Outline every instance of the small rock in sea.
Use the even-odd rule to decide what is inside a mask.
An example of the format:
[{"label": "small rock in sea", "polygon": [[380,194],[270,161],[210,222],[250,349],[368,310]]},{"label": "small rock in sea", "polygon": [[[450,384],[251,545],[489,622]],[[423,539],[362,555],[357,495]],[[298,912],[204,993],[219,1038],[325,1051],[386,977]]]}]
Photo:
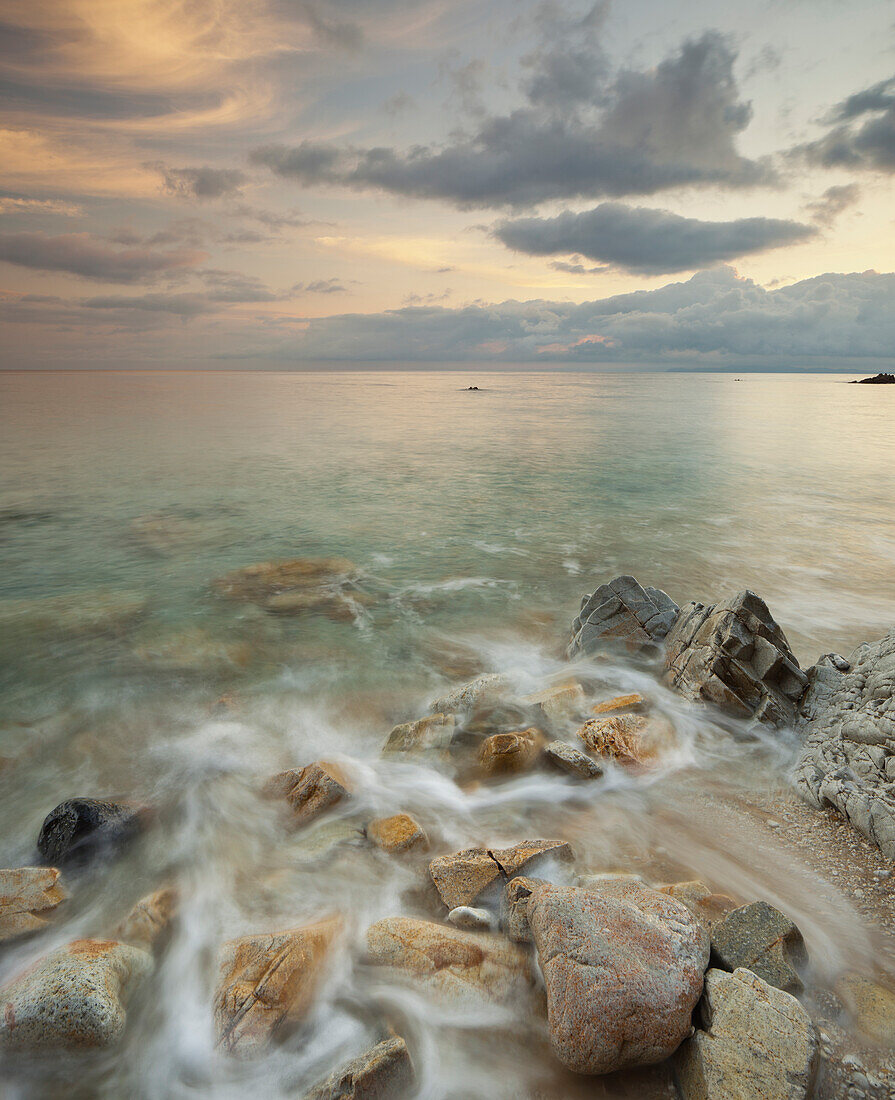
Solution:
[{"label": "small rock in sea", "polygon": [[802,935],[797,926],[786,916],[763,900],[730,911],[712,929],[711,945],[713,966],[730,971],[746,968],[771,985],[788,992],[798,992],[804,987],[798,971],[807,964],[807,953]]},{"label": "small rock in sea", "polygon": [[705,993],[700,1008],[704,1028],[683,1044],[675,1057],[676,1080],[684,1100],[806,1100],[813,1088],[818,1061],[818,1037],[816,1028],[805,1010],[794,997],[767,983],[747,969],[737,969],[732,974],[711,968],[705,975]]},{"label": "small rock in sea", "polygon": [[42,1054],[62,1050],[83,1050],[109,1047],[121,1037],[126,1023],[126,1007],[133,990],[152,969],[153,961],[147,952],[125,944],[101,940],[77,940],[49,954],[0,989],[0,1050]]},{"label": "small rock in sea", "polygon": [[319,760],[300,769],[291,769],[273,776],[265,785],[265,794],[271,797],[285,798],[291,805],[294,825],[300,826],[308,824],[350,795],[349,784],[338,765]]},{"label": "small rock in sea", "polygon": [[613,716],[591,718],[577,731],[577,735],[591,751],[624,764],[648,765],[655,762],[658,755],[673,744],[673,731],[666,719],[650,718],[633,714],[621,714]]},{"label": "small rock in sea", "polygon": [[686,906],[709,932],[727,913],[736,908],[736,902],[730,897],[712,892],[708,886],[697,880],[668,884],[657,888]]},{"label": "small rock in sea", "polygon": [[479,761],[482,771],[487,775],[514,774],[530,770],[538,760],[544,741],[542,732],[533,726],[524,730],[493,734],[483,741],[479,754]]},{"label": "small rock in sea", "polygon": [[291,615],[309,611],[321,611],[337,621],[352,619],[358,607],[371,603],[371,597],[358,589],[354,581],[358,571],[354,564],[342,558],[302,558],[258,563],[228,573],[213,582],[214,588],[222,595],[233,600],[253,603],[271,613]]},{"label": "small rock in sea", "polygon": [[166,939],[176,914],[178,895],[174,888],[164,887],[140,899],[127,916],[116,928],[113,933],[114,939],[151,951]]},{"label": "small rock in sea", "polygon": [[432,702],[429,709],[434,713],[453,714],[462,711],[473,712],[480,708],[493,705],[498,702],[505,696],[508,686],[504,677],[499,674],[486,674],[455,689],[447,695]]},{"label": "small rock in sea", "polygon": [[373,820],[367,827],[367,835],[379,848],[390,853],[404,852],[416,848],[427,848],[428,839],[421,825],[409,814],[401,813],[390,817]]},{"label": "small rock in sea", "polygon": [[563,741],[552,741],[545,746],[543,756],[552,764],[561,770],[582,779],[595,779],[603,775],[603,768],[595,761],[585,753]]},{"label": "small rock in sea", "polygon": [[523,702],[536,708],[548,722],[557,723],[574,718],[583,711],[586,701],[582,685],[578,681],[572,680],[545,689],[524,697]]},{"label": "small rock in sea", "polygon": [[563,1064],[577,1073],[604,1074],[621,1069],[658,1063],[671,1055],[690,1032],[692,1012],[703,990],[703,973],[709,958],[708,936],[688,909],[671,898],[637,881],[623,881],[588,890],[544,884],[533,889],[527,903],[527,915],[547,993],[548,1024],[552,1049]]},{"label": "small rock in sea", "polygon": [[528,954],[499,934],[464,931],[431,922],[404,917],[392,917],[375,922],[367,931],[367,958],[372,964],[390,967],[406,975],[426,989],[449,1001],[478,1004],[483,1000],[502,1002],[529,994],[532,978]]},{"label": "small rock in sea", "polygon": [[214,1012],[219,1045],[233,1055],[250,1057],[261,1053],[272,1040],[286,1038],[307,1016],[343,926],[340,917],[328,917],[310,925],[279,932],[255,934],[229,941],[222,946],[219,958],[219,981],[214,1000]]},{"label": "small rock in sea", "polygon": [[45,914],[49,915],[66,897],[65,890],[58,884],[59,870],[51,867],[26,867],[0,870],[0,941],[4,941],[45,928],[48,924]]},{"label": "small rock in sea", "polygon": [[558,840],[527,840],[507,849],[469,849],[433,859],[429,866],[430,875],[442,899],[449,909],[464,905],[474,905],[477,899],[494,883],[516,877],[543,857],[549,855],[561,859],[568,859],[571,854],[569,844]]},{"label": "small rock in sea", "polygon": [[48,814],[43,823],[37,843],[38,850],[48,864],[80,864],[108,855],[114,855],[141,830],[148,818],[148,809],[135,803],[106,801],[86,798],[74,798],[61,803]]},{"label": "small rock in sea", "polygon": [[406,1044],[402,1038],[396,1037],[380,1043],[340,1067],[325,1080],[315,1086],[305,1094],[303,1100],[399,1100],[412,1088],[414,1081],[414,1069]]},{"label": "small rock in sea", "polygon": [[630,652],[657,650],[674,622],[679,609],[666,593],[654,588],[643,588],[633,577],[625,575],[598,587],[593,594],[583,598],[580,613],[573,623],[568,651],[569,657],[592,654],[603,648],[620,645]]},{"label": "small rock in sea", "polygon": [[895,989],[881,984],[876,980],[854,973],[847,973],[837,981],[835,990],[847,1009],[859,1031],[874,1043],[889,1049],[895,1048]]},{"label": "small rock in sea", "polygon": [[395,726],[390,733],[382,750],[384,755],[396,753],[426,753],[440,751],[450,746],[453,736],[455,724],[455,718],[453,714],[436,713],[418,720]]},{"label": "small rock in sea", "polygon": [[531,943],[532,939],[528,918],[528,901],[533,890],[537,887],[544,884],[543,880],[519,876],[507,882],[503,892],[501,914],[501,925],[510,940],[517,943]]},{"label": "small rock in sea", "polygon": [[852,380],[851,384],[895,384],[895,375],[888,373],[878,373],[877,375],[871,376],[856,380]]},{"label": "small rock in sea", "polygon": [[689,603],[683,607],[666,639],[665,658],[666,678],[686,699],[711,703],[735,715],[754,718],[775,726],[792,725],[808,681],[782,632],[762,598],[747,589],[731,600],[707,607],[698,603]]},{"label": "small rock in sea", "polygon": [[621,711],[628,711],[642,708],[645,702],[644,697],[638,693],[632,693],[624,695],[617,696],[601,702],[591,708],[593,714],[600,715]]},{"label": "small rock in sea", "polygon": [[481,930],[490,930],[494,923],[491,913],[487,910],[468,906],[458,906],[450,911],[446,918],[447,922],[459,928],[472,931]]}]

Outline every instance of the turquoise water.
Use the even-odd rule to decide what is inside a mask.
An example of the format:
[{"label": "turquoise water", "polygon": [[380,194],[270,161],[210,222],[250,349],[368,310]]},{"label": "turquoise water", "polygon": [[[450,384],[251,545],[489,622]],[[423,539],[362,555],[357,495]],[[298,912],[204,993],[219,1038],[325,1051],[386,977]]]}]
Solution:
[{"label": "turquoise water", "polygon": [[[240,1096],[246,1080],[215,1061],[206,1027],[207,952],[222,934],[253,927],[281,927],[332,906],[363,920],[403,910],[410,877],[352,850],[324,877],[303,844],[282,839],[273,811],[257,809],[250,787],[264,773],[340,753],[366,774],[367,806],[388,811],[398,797],[430,821],[445,852],[495,831],[515,840],[532,828],[561,830],[568,792],[523,779],[516,795],[470,802],[433,769],[397,778],[372,762],[391,724],[425,712],[427,700],[478,670],[510,671],[528,691],[563,670],[559,659],[581,595],[621,572],[665,589],[677,600],[713,601],[750,586],[766,599],[804,666],[828,650],[847,651],[895,623],[895,442],[890,391],[842,384],[849,376],[499,373],[483,370],[460,373],[202,374],[1,374],[0,603],[0,864],[28,863],[41,821],[54,804],[71,795],[125,795],[164,804],[169,812],[155,842],[111,871],[102,888],[79,895],[55,931],[0,961],[0,975],[52,942],[101,933],[115,914],[163,880],[177,879],[196,916],[157,987],[161,1023],[139,1018],[125,1054],[86,1079],[87,1095]],[[350,613],[281,615],[219,595],[214,579],[253,562],[338,556],[352,562]],[[436,1039],[426,1031],[427,1096],[475,1095],[468,1081],[486,1079],[487,1052],[464,1048],[464,1071],[441,1089]],[[314,1032],[318,1060],[355,1035],[338,1006],[339,995],[370,1016],[370,992],[353,977],[327,1003],[330,1047]],[[606,688],[647,687],[690,739],[705,736],[641,669],[604,668]],[[628,841],[644,823],[637,785],[627,784]],[[492,1097],[541,1071],[503,1068],[502,1085],[489,1078]],[[764,778],[781,775],[788,759],[779,747],[761,757]],[[276,1096],[283,1063],[257,1077]],[[566,1079],[546,1095],[578,1095]],[[823,913],[803,902],[823,937]]]}]

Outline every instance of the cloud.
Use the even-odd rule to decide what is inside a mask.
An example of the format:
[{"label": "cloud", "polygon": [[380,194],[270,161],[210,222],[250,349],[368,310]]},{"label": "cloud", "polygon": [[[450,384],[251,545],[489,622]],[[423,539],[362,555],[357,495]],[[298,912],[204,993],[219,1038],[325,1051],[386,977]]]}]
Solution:
[{"label": "cloud", "polygon": [[292,288],[292,293],[317,293],[326,294],[346,292],[347,288],[336,278],[316,280],[308,283],[296,283]]},{"label": "cloud", "polygon": [[27,214],[47,214],[71,217],[78,216],[83,213],[83,208],[76,204],[68,201],[57,199],[42,199],[14,196],[6,196],[0,195],[0,215]]},{"label": "cloud", "polygon": [[793,153],[827,169],[841,167],[889,172],[895,171],[895,76],[844,99],[834,108],[829,117],[832,129],[820,140],[798,146]]},{"label": "cloud", "polygon": [[160,172],[163,178],[163,187],[166,192],[181,198],[198,199],[214,199],[237,194],[246,180],[245,173],[237,169],[223,169],[206,166],[200,167],[172,168],[160,163],[156,163],[148,166]]},{"label": "cloud", "polygon": [[806,240],[817,233],[817,228],[793,221],[763,218],[741,219],[729,222],[713,222],[684,217],[662,210],[630,207],[621,203],[605,203],[583,213],[564,212],[553,218],[530,217],[503,221],[495,227],[494,234],[501,242],[516,251],[538,256],[576,254],[632,273],[653,275],[693,270],[744,255]]},{"label": "cloud", "polygon": [[277,352],[307,359],[383,360],[436,362],[493,360],[515,362],[632,363],[698,365],[750,364],[774,368],[854,359],[891,360],[895,346],[895,274],[827,274],[769,291],[727,267],[719,267],[655,290],[620,295],[579,304],[541,300],[466,305],[462,307],[414,306],[371,315],[347,314],[309,320],[300,342],[279,348]]},{"label": "cloud", "polygon": [[40,271],[64,272],[91,279],[117,283],[135,283],[196,266],[206,258],[206,253],[183,248],[161,252],[148,247],[135,247],[116,250],[84,233],[47,236],[37,233],[0,234],[0,261]]},{"label": "cloud", "polygon": [[543,103],[554,95],[527,89],[538,100],[507,115],[486,117],[472,137],[459,138],[441,148],[423,145],[404,152],[391,148],[351,148],[307,140],[294,147],[273,144],[254,149],[251,161],[304,186],[337,185],[360,190],[379,190],[398,195],[446,200],[462,207],[494,207],[536,203],[544,200],[648,194],[673,187],[710,183],[734,187],[773,183],[775,176],[766,164],[746,159],[736,151],[735,140],[751,119],[751,106],[740,99],[733,73],[735,54],[719,34],[707,33],[649,71],[621,71],[604,91],[564,114]]},{"label": "cloud", "polygon": [[832,224],[840,213],[852,206],[858,201],[861,191],[859,185],[852,183],[846,185],[832,186],[826,189],[819,198],[810,202],[805,205],[805,210],[818,224],[828,226]]},{"label": "cloud", "polygon": [[579,105],[599,101],[609,69],[609,63],[600,41],[609,10],[609,0],[599,0],[580,16],[552,0],[547,0],[536,9],[535,22],[542,36],[539,47],[523,58],[523,66],[531,72],[523,82],[523,89],[532,103],[565,113]]}]

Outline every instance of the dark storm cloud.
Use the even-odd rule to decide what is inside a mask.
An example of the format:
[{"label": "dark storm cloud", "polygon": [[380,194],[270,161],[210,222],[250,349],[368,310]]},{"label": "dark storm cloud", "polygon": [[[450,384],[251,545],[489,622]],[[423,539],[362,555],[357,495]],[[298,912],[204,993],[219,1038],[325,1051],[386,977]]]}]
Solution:
[{"label": "dark storm cloud", "polygon": [[161,275],[193,267],[205,258],[205,253],[184,249],[160,251],[144,246],[116,250],[84,233],[49,236],[37,233],[0,234],[0,261],[40,271],[64,272],[96,280],[118,283],[133,283],[148,281]]},{"label": "dark storm cloud", "polygon": [[541,300],[474,305],[453,309],[435,306],[409,307],[372,315],[348,314],[310,320],[301,344],[291,350],[303,358],[420,361],[476,360],[485,357],[506,361],[544,361],[675,364],[751,362],[779,367],[806,364],[821,358],[890,360],[895,343],[895,275],[866,272],[862,274],[827,274],[770,291],[722,266],[653,291],[642,291],[579,304]]},{"label": "dark storm cloud", "polygon": [[237,169],[224,169],[205,166],[197,167],[175,168],[158,163],[147,166],[162,173],[164,190],[170,194],[189,199],[214,199],[233,195],[239,192],[246,179],[245,173]]},{"label": "dark storm cloud", "polygon": [[828,168],[868,169],[889,172],[895,171],[895,76],[844,99],[830,114],[831,130],[817,141],[799,146],[793,152],[808,159],[811,163]]},{"label": "dark storm cloud", "polygon": [[535,103],[506,115],[487,117],[472,137],[457,140],[443,148],[417,147],[405,152],[386,147],[362,149],[343,148],[330,143],[306,141],[297,146],[270,145],[253,150],[252,161],[303,185],[336,184],[355,189],[373,189],[412,197],[444,199],[463,207],[537,203],[549,199],[649,194],[668,188],[700,183],[742,186],[773,182],[773,173],[766,165],[739,156],[734,141],[751,119],[751,106],[741,100],[733,75],[734,54],[721,35],[709,32],[647,72],[622,71],[596,103],[563,114]]},{"label": "dark storm cloud", "polygon": [[580,213],[565,212],[553,218],[523,218],[505,221],[495,227],[494,234],[501,242],[514,250],[536,256],[574,254],[634,273],[654,275],[692,270],[747,254],[802,241],[816,234],[817,228],[793,221],[762,218],[741,219],[729,222],[702,221],[655,209],[633,208],[621,203],[604,203],[594,209]]},{"label": "dark storm cloud", "polygon": [[580,18],[559,4],[548,0],[537,8],[535,21],[540,33],[541,45],[523,59],[523,66],[531,71],[523,83],[523,89],[531,103],[565,111],[578,105],[598,102],[609,71],[608,60],[599,40],[609,11],[609,0],[598,1]]}]

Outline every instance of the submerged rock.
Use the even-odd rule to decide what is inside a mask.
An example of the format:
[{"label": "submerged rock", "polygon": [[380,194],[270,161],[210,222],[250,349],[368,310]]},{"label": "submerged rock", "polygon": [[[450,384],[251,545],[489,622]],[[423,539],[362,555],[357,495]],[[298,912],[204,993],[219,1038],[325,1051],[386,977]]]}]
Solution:
[{"label": "submerged rock", "polygon": [[118,942],[98,940],[77,940],[46,956],[0,989],[0,1050],[34,1053],[109,1047],[119,1039],[125,1028],[127,1003],[134,989],[152,969],[152,958],[147,952]]},{"label": "submerged rock", "polygon": [[594,705],[591,710],[594,715],[601,715],[630,710],[640,709],[645,703],[644,697],[638,693],[631,693],[614,697]]},{"label": "submerged rock", "polygon": [[885,986],[870,978],[853,973],[847,973],[836,982],[836,992],[846,1007],[854,1023],[861,1033],[874,1043],[891,1049],[895,1047],[895,989]]},{"label": "submerged rock", "polygon": [[299,769],[291,769],[273,776],[265,786],[265,792],[268,796],[285,798],[291,806],[294,825],[301,826],[308,824],[350,795],[348,782],[337,765],[328,762],[318,761]]},{"label": "submerged rock", "polygon": [[390,733],[383,748],[383,754],[406,753],[425,753],[443,750],[450,746],[454,731],[455,719],[453,714],[437,713],[417,720],[395,726]]},{"label": "submerged rock", "polygon": [[0,870],[0,942],[42,929],[49,923],[44,914],[50,914],[66,897],[65,890],[58,884],[59,870],[51,867],[26,867],[22,868]]},{"label": "submerged rock", "polygon": [[668,1058],[690,1032],[692,1012],[702,992],[703,975],[709,956],[708,938],[687,907],[637,881],[606,882],[599,890],[543,885],[534,888],[527,902],[527,916],[547,991],[548,1019],[552,1048],[564,1065],[578,1073],[603,1074],[628,1067],[654,1064]]},{"label": "submerged rock", "polygon": [[414,1081],[413,1063],[403,1038],[395,1037],[382,1042],[345,1064],[305,1094],[303,1100],[399,1100],[412,1088]]},{"label": "submerged rock", "polygon": [[146,612],[147,598],[140,593],[126,590],[98,589],[92,591],[71,593],[66,595],[33,599],[0,600],[0,631],[24,633],[30,637],[35,635],[68,637],[108,633],[120,633],[136,622]]},{"label": "submerged rock", "polygon": [[391,967],[410,977],[427,989],[449,1000],[478,1002],[483,998],[494,1001],[503,1001],[528,993],[531,985],[531,972],[527,954],[498,934],[468,932],[430,922],[403,917],[393,917],[378,921],[367,930],[367,957],[372,964]]},{"label": "submerged rock", "polygon": [[307,926],[278,932],[250,935],[224,943],[219,956],[219,982],[214,1001],[214,1012],[220,1045],[230,1053],[243,1057],[259,1054],[272,1040],[284,1038],[305,1019],[310,1010],[335,944],[342,929],[341,919],[332,916]]},{"label": "submerged rock", "polygon": [[683,607],[666,639],[666,679],[685,697],[694,701],[710,702],[735,715],[754,718],[778,726],[793,724],[807,680],[778,625],[763,600],[751,591],[743,591],[731,600],[707,607],[698,603],[689,603]]},{"label": "submerged rock", "polygon": [[712,959],[715,966],[730,971],[740,968],[748,969],[770,984],[786,991],[797,992],[803,988],[798,970],[807,964],[807,953],[801,932],[790,919],[763,900],[729,911],[712,929],[711,941]]},{"label": "submerged rock", "polygon": [[485,706],[492,706],[503,698],[508,690],[505,678],[499,674],[486,674],[455,689],[443,697],[435,700],[431,703],[430,708],[433,712],[445,714],[455,714],[461,711],[474,711]]},{"label": "submerged rock", "polygon": [[176,914],[178,899],[177,891],[169,886],[158,890],[140,899],[127,916],[116,928],[113,933],[114,938],[149,951],[166,938]]},{"label": "submerged rock", "polygon": [[704,1030],[698,1030],[680,1049],[675,1059],[676,1075],[683,1100],[805,1100],[811,1094],[818,1060],[818,1041],[816,1029],[806,1011],[794,997],[768,984],[749,970],[739,968],[732,974],[710,968],[705,977],[705,995],[700,1007]]},{"label": "submerged rock", "polygon": [[544,757],[552,764],[561,770],[578,778],[587,779],[598,778],[603,775],[603,768],[595,761],[585,753],[565,742],[559,741],[552,741],[544,747]]},{"label": "submerged rock", "polygon": [[804,745],[795,770],[795,787],[803,799],[816,808],[833,806],[860,832],[876,844],[887,859],[895,859],[895,679],[895,629],[876,642],[859,646],[843,670],[836,661],[827,656],[809,671],[810,684],[802,703],[799,731]]},{"label": "submerged rock", "polygon": [[561,859],[568,859],[572,853],[567,843],[556,840],[527,840],[507,849],[469,849],[433,859],[429,866],[430,875],[442,899],[450,910],[463,905],[474,905],[477,899],[494,883],[515,878],[524,870],[548,854]]},{"label": "submerged rock", "polygon": [[74,798],[61,803],[48,814],[43,823],[37,843],[40,854],[50,864],[83,863],[101,857],[115,854],[145,826],[148,815],[147,808],[134,803],[106,801],[86,798]]},{"label": "submerged rock", "polygon": [[552,686],[523,698],[523,702],[536,708],[548,722],[555,723],[574,718],[584,709],[586,701],[582,685],[574,680]]},{"label": "submerged rock", "polygon": [[287,615],[319,610],[338,620],[352,618],[357,609],[371,601],[369,595],[360,591],[353,583],[358,571],[356,566],[347,559],[335,558],[304,558],[263,562],[237,569],[215,580],[213,584],[217,592],[229,599],[253,603],[272,613]]},{"label": "submerged rock", "polygon": [[377,819],[367,825],[367,835],[379,848],[390,853],[404,852],[416,848],[424,848],[428,846],[428,839],[421,825],[410,815],[403,813],[389,817]]},{"label": "submerged rock", "polygon": [[620,645],[631,652],[658,649],[673,623],[678,612],[678,607],[665,592],[654,588],[643,588],[632,576],[620,576],[596,589],[593,594],[583,598],[580,613],[573,623],[568,651],[569,657],[592,654],[609,645]]},{"label": "submerged rock", "polygon": [[479,762],[482,770],[486,775],[513,774],[530,770],[538,760],[544,741],[542,732],[533,726],[525,730],[495,734],[488,737],[483,741],[479,754]]},{"label": "submerged rock", "polygon": [[714,893],[708,886],[697,880],[693,880],[664,885],[657,888],[688,907],[700,922],[708,931],[729,912],[736,908],[736,902],[728,896]]}]

